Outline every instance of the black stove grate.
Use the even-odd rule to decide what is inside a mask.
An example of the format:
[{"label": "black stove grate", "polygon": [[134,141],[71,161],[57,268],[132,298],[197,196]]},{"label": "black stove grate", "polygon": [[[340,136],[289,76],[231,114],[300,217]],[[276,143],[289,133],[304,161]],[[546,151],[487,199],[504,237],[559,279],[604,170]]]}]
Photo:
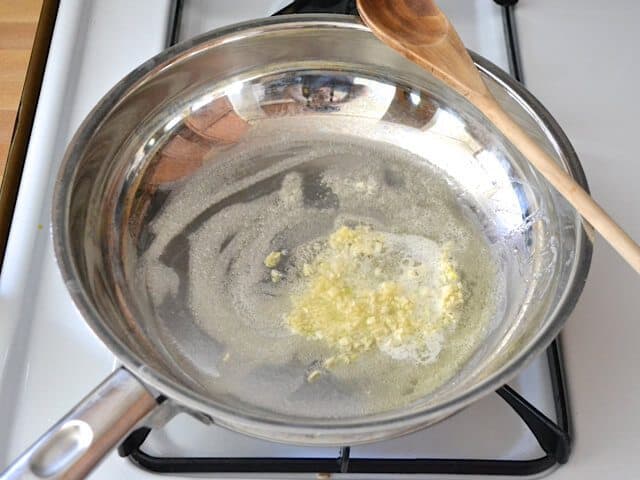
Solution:
[{"label": "black stove grate", "polygon": [[141,447],[150,432],[150,428],[142,428],[135,431],[123,442],[119,449],[120,456],[128,456],[133,463],[143,469],[158,473],[290,473],[419,474],[498,475],[522,476],[533,475],[567,462],[571,448],[571,417],[565,379],[561,341],[558,337],[547,350],[547,354],[557,421],[552,421],[509,386],[503,386],[496,392],[518,415],[528,427],[537,440],[545,455],[539,458],[528,460],[469,459],[399,458],[350,458],[350,447],[341,448],[338,458],[236,457],[155,457],[144,452]]},{"label": "black stove grate", "polygon": [[[566,383],[561,341],[559,336],[546,350],[557,420],[551,420],[509,386],[505,385],[495,392],[514,410],[534,435],[545,455],[539,458],[527,460],[408,458],[350,458],[350,446],[341,448],[338,458],[236,457],[158,457],[150,455],[142,449],[144,443],[151,430],[145,427],[134,431],[119,447],[120,456],[127,457],[136,465],[145,470],[157,473],[189,474],[202,473],[280,473],[414,474],[500,475],[525,476],[537,474],[567,462],[571,451],[572,437],[571,414]],[[355,0],[297,0],[275,14],[304,13],[333,13],[356,14]],[[510,69],[515,78],[522,81],[522,70],[514,19],[514,7],[518,0],[494,0],[502,6],[505,32]],[[168,46],[176,42],[183,0],[175,0],[168,38]]]}]

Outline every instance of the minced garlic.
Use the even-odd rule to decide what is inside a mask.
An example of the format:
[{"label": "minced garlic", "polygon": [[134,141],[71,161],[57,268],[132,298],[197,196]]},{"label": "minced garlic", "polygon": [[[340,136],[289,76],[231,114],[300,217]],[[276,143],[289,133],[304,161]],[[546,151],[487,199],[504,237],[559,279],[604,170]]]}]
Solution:
[{"label": "minced garlic", "polygon": [[273,283],[277,283],[281,281],[283,277],[283,273],[278,270],[274,269],[273,268],[270,272],[270,276],[271,280]]},{"label": "minced garlic", "polygon": [[275,268],[280,262],[282,258],[282,252],[278,251],[272,251],[272,252],[268,254],[266,258],[264,260],[264,265],[268,268]]},{"label": "minced garlic", "polygon": [[324,367],[331,368],[337,361],[348,363],[365,351],[377,349],[395,358],[427,362],[435,359],[440,350],[444,333],[455,325],[457,315],[463,303],[463,291],[459,275],[446,254],[441,249],[433,250],[438,257],[425,263],[416,258],[407,258],[408,252],[402,252],[383,234],[362,226],[352,228],[344,226],[334,232],[319,248],[311,246],[315,256],[311,262],[302,264],[303,289],[292,297],[292,308],[285,318],[287,325],[295,333],[324,342],[338,352],[324,361]]}]

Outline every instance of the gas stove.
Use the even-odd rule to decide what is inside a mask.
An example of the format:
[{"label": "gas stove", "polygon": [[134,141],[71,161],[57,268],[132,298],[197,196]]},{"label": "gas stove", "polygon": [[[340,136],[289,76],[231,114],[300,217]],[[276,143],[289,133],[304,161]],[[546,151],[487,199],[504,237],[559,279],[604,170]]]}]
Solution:
[{"label": "gas stove", "polygon": [[[128,71],[169,45],[211,29],[239,21],[276,14],[321,11],[352,13],[355,1],[345,0],[319,2],[276,0],[139,0],[131,3],[125,0],[62,0],[60,7],[7,252],[0,278],[0,352],[7,352],[0,358],[0,411],[5,413],[0,421],[0,470],[117,365],[115,359],[92,333],[73,306],[57,270],[47,229],[52,183],[58,163],[73,132],[97,100]],[[398,478],[403,473],[415,478],[484,478],[495,475],[517,478],[548,474],[559,465],[571,461],[572,425],[560,338],[511,383],[454,416],[430,428],[393,440],[353,447],[316,448],[274,444],[201,423],[188,415],[179,415],[162,428],[135,430],[128,439],[97,468],[91,478],[152,478],[163,472],[165,478],[181,478],[196,472],[208,478],[330,478]],[[438,3],[455,25],[467,46],[521,79],[523,74],[516,27],[513,2],[486,0],[442,0]]]}]

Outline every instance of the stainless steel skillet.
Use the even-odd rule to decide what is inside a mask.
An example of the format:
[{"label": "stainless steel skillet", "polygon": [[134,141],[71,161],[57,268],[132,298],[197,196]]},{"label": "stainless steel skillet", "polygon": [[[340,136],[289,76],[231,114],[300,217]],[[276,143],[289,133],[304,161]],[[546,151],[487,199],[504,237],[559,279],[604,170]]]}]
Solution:
[{"label": "stainless steel skillet", "polygon": [[[254,436],[291,443],[332,445],[362,443],[400,435],[435,423],[502,385],[556,336],[581,293],[590,262],[591,242],[579,217],[474,108],[433,78],[385,47],[352,17],[311,15],[269,19],[228,27],[185,42],[146,62],[115,86],[91,112],[71,142],[57,180],[52,221],[55,249],[61,271],[72,297],[89,325],[124,364],[8,469],[6,478],[80,478],[139,421],[151,421],[158,397],[167,397],[164,409],[177,405],[210,421]],[[326,216],[341,211],[331,195],[317,196],[322,169],[347,158],[362,170],[375,171],[382,163],[436,167],[452,186],[452,195],[477,222],[507,281],[502,312],[493,316],[473,353],[444,383],[425,396],[403,405],[356,412],[360,396],[336,396],[332,383],[308,393],[301,382],[309,366],[293,358],[276,357],[279,338],[251,323],[226,333],[235,339],[264,336],[265,361],[239,376],[224,375],[225,344],[205,327],[214,321],[207,307],[226,303],[206,290],[207,282],[219,277],[216,261],[243,234],[250,246],[257,227],[276,236],[285,228],[244,211],[243,207],[270,195],[282,186],[282,174],[270,170],[288,158],[307,176],[307,193],[325,200],[307,205],[312,211],[299,225],[302,232],[321,227]],[[574,151],[555,122],[533,97],[492,64],[477,56],[473,57],[496,98],[571,174],[584,183],[584,177]],[[312,402],[344,405],[347,398],[352,408],[339,415],[308,406]],[[421,216],[420,202],[398,206],[397,213]],[[245,358],[253,352],[229,352]]]}]

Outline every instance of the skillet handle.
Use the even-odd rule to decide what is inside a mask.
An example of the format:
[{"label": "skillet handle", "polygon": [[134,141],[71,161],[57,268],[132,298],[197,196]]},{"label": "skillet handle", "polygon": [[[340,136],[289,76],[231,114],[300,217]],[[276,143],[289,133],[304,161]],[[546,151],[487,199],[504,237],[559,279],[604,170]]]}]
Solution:
[{"label": "skillet handle", "polygon": [[90,393],[63,418],[29,448],[4,472],[0,476],[0,480],[35,479],[55,479],[74,480],[86,477],[105,455],[146,415],[155,408],[157,404],[155,399],[137,378],[123,367],[115,371]]}]

